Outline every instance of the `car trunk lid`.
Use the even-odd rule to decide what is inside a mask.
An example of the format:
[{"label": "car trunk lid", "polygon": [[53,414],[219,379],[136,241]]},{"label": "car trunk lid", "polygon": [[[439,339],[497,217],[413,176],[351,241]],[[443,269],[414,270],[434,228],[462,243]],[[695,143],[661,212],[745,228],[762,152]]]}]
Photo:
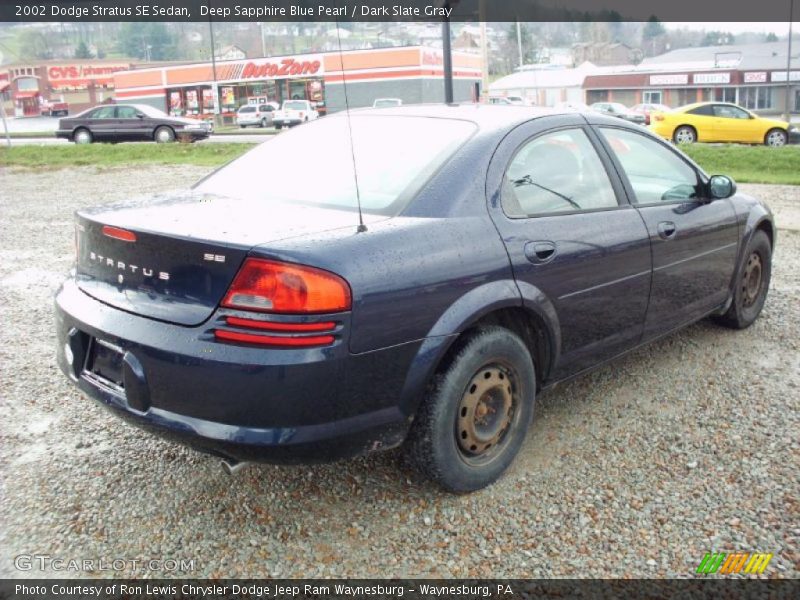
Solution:
[{"label": "car trunk lid", "polygon": [[76,275],[79,287],[87,294],[107,304],[135,314],[188,326],[198,325],[208,318],[219,303],[251,248],[280,239],[352,225],[354,217],[349,212],[308,207],[293,207],[289,210],[257,205],[246,201],[191,192],[140,199],[79,212],[76,223],[78,252]]}]

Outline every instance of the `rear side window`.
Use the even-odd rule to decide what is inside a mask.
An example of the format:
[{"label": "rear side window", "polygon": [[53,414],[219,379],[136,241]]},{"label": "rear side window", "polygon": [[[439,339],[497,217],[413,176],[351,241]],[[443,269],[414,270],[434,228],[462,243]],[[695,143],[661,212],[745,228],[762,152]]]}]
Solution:
[{"label": "rear side window", "polygon": [[672,151],[660,143],[643,135],[627,130],[602,127],[600,129],[622,166],[635,194],[634,202],[638,204],[648,204],[689,200],[697,197],[698,187],[698,175],[694,169]]},{"label": "rear side window", "polygon": [[98,119],[110,119],[115,118],[115,106],[107,106],[98,109],[91,114],[91,118]]},{"label": "rear side window", "polygon": [[618,203],[608,175],[593,146],[583,130],[578,128],[558,131],[542,135],[526,142],[521,146],[507,168],[502,194],[502,206],[508,216],[515,218],[553,213],[572,212],[617,207]]},{"label": "rear side window", "polygon": [[256,108],[253,106],[247,106],[240,108],[238,112],[241,113],[251,113],[255,112]]},{"label": "rear side window", "polygon": [[703,116],[712,116],[713,114],[712,107],[709,105],[703,105],[687,111],[687,115],[688,114]]},{"label": "rear side window", "polygon": [[262,105],[260,106],[259,107],[259,112],[271,112],[273,109],[273,107],[269,105]]}]

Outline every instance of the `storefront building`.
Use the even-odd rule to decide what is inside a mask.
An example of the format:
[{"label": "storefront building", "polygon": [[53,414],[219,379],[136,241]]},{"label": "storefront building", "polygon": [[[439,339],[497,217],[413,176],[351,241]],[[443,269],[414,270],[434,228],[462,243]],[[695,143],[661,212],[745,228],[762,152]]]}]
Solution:
[{"label": "storefront building", "polygon": [[[115,98],[117,102],[147,103],[176,115],[210,118],[218,111],[225,121],[232,120],[237,109],[246,104],[272,102],[279,104],[288,99],[310,100],[321,114],[343,110],[347,104],[352,108],[370,106],[376,98],[392,97],[402,99],[404,103],[437,102],[443,99],[443,65],[441,49],[410,47],[309,54],[228,61],[135,69],[114,74]],[[471,54],[454,53],[454,96],[457,101],[468,101],[476,98],[477,86],[481,79],[480,57]]]},{"label": "storefront building", "polygon": [[132,62],[123,60],[107,60],[87,59],[71,61],[42,61],[30,63],[18,63],[6,65],[0,68],[0,88],[7,103],[7,111],[18,117],[41,115],[42,106],[49,102],[66,102],[72,114],[112,98],[113,91],[114,73],[131,68]]},{"label": "storefront building", "polygon": [[789,111],[800,114],[800,64],[793,60],[787,87],[787,48],[784,42],[749,45],[682,49],[646,61],[637,67],[621,68],[586,76],[584,83],[587,103],[610,101],[622,103],[629,106],[639,103],[657,103],[675,107],[695,102],[708,101],[731,102],[764,115],[779,115],[785,111],[788,92]]}]

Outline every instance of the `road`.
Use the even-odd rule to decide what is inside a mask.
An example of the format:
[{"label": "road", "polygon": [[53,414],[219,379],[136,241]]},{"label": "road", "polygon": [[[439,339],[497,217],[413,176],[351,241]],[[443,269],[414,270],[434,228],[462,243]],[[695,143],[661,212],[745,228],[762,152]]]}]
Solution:
[{"label": "road", "polygon": [[[209,138],[198,143],[260,143],[268,140],[274,137],[274,134],[249,134],[245,135],[227,134],[214,134]],[[66,140],[46,137],[33,137],[31,138],[11,138],[11,144],[15,146],[28,145],[65,145],[71,143]],[[0,138],[0,145],[6,145],[5,138]],[[150,142],[141,142],[145,144]]]}]

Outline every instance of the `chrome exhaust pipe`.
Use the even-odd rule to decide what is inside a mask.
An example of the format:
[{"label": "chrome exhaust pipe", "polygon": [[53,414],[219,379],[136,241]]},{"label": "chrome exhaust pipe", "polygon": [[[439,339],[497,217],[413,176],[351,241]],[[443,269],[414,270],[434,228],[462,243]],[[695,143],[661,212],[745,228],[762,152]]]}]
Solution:
[{"label": "chrome exhaust pipe", "polygon": [[221,465],[223,470],[227,475],[232,476],[236,475],[237,473],[251,464],[250,462],[240,462],[233,459],[221,459]]}]

